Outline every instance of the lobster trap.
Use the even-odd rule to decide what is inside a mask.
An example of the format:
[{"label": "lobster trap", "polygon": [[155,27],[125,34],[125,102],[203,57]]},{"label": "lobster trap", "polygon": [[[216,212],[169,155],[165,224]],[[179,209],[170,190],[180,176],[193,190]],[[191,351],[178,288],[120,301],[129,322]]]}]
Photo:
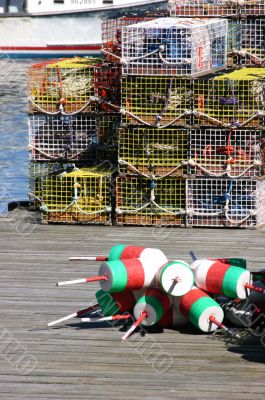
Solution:
[{"label": "lobster trap", "polygon": [[257,226],[265,223],[265,180],[239,179],[235,180],[227,179],[195,178],[197,179],[187,179],[186,197],[187,211],[187,225],[197,226],[218,227],[243,227],[248,228]]},{"label": "lobster trap", "polygon": [[226,67],[227,59],[227,21],[224,19],[210,19],[161,18],[127,26],[122,29],[122,48],[123,74],[138,75],[151,75],[188,76],[193,77],[216,71]]},{"label": "lobster trap", "polygon": [[264,0],[220,0],[169,0],[169,11],[171,16],[188,16],[192,17],[199,16],[209,16],[213,17],[218,16],[235,16],[237,17],[251,15],[264,15],[265,11],[265,4]]},{"label": "lobster trap", "polygon": [[146,178],[126,175],[128,176],[119,176],[116,181],[116,223],[119,225],[147,225],[160,226],[175,225],[179,226],[184,224],[185,220],[185,180],[180,178],[174,178],[172,177],[154,181]]},{"label": "lobster trap", "polygon": [[48,176],[53,175],[60,175],[75,170],[76,166],[74,163],[60,162],[29,162],[29,202],[31,207],[36,208],[40,208],[42,200],[42,196],[43,184]]},{"label": "lobster trap", "polygon": [[105,113],[101,113],[99,116],[99,133],[100,143],[98,156],[100,161],[108,160],[109,163],[117,167],[118,159],[118,133],[120,125],[121,115],[112,113],[111,114]]},{"label": "lobster trap", "polygon": [[29,106],[29,112],[58,113],[63,112],[67,113],[90,112],[96,111],[96,105],[93,98],[95,95],[95,72],[100,60],[95,58],[75,58],[56,61],[48,61],[30,66],[27,71]]},{"label": "lobster trap", "polygon": [[265,68],[244,68],[232,72],[209,78],[199,78],[194,80],[194,108],[193,112],[195,125],[206,125],[225,127],[225,128],[250,126],[258,128],[264,126],[265,114],[265,99],[264,95],[265,85]]},{"label": "lobster trap", "polygon": [[180,126],[188,124],[190,121],[192,102],[192,84],[191,80],[173,77],[129,76],[123,76],[121,89],[122,97],[122,108],[123,122],[130,124],[142,124],[146,126],[166,128],[172,125]]},{"label": "lobster trap", "polygon": [[106,113],[117,113],[117,110],[119,110],[121,101],[121,89],[120,91],[121,83],[121,66],[117,64],[111,63],[101,63],[95,70],[95,93],[99,101],[98,111]]},{"label": "lobster trap", "polygon": [[239,50],[233,49],[234,54],[238,55],[240,65],[245,66],[265,66],[265,18],[245,18],[240,21],[240,46]]},{"label": "lobster trap", "polygon": [[29,139],[30,159],[35,161],[78,160],[85,160],[93,164],[97,158],[97,153],[99,141],[99,129],[98,118],[94,115],[81,114],[73,116],[57,115],[59,116],[52,116],[45,114],[34,114],[29,117]]},{"label": "lobster trap", "polygon": [[119,134],[119,170],[123,173],[139,174],[148,177],[152,175],[158,176],[181,175],[186,172],[186,163],[188,156],[188,152],[189,136],[188,131],[184,129],[170,128],[159,130],[155,128],[133,127],[120,129]]},{"label": "lobster trap", "polygon": [[189,173],[199,176],[203,175],[216,177],[229,176],[236,178],[242,176],[258,176],[262,174],[264,161],[263,157],[264,149],[264,145],[262,141],[262,132],[258,130],[241,129],[233,130],[229,130],[210,128],[212,129],[192,129],[190,132],[190,148]]},{"label": "lobster trap", "polygon": [[79,223],[102,224],[111,224],[111,218],[112,197],[111,190],[111,172],[101,167],[89,168],[84,168],[61,174],[49,174],[42,183],[42,187],[41,208],[43,221],[57,223]]}]

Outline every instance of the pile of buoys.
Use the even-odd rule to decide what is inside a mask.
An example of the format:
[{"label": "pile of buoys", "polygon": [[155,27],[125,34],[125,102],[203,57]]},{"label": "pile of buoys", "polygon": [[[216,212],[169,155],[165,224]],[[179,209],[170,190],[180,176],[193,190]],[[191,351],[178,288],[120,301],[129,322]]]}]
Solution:
[{"label": "pile of buoys", "polygon": [[240,338],[237,333],[223,324],[224,317],[236,327],[249,326],[257,314],[263,310],[265,303],[265,272],[261,271],[251,274],[246,268],[246,260],[233,258],[219,259],[197,259],[191,251],[192,260],[191,265],[182,260],[169,260],[163,252],[159,249],[117,244],[111,248],[107,256],[96,256],[70,257],[71,261],[85,260],[102,262],[97,276],[61,282],[56,285],[61,286],[98,281],[101,289],[96,292],[96,304],[49,323],[48,326],[53,326],[73,318],[81,318],[82,322],[124,321],[134,319],[133,323],[121,340],[125,341],[137,327],[159,326],[161,328],[174,328],[183,326],[189,322],[203,332],[212,332],[219,328],[236,338]]}]

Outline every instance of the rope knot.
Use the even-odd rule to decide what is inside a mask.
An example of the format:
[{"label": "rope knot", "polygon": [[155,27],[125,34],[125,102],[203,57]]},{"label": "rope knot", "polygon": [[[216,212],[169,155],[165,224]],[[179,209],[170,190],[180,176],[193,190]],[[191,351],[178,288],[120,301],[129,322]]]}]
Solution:
[{"label": "rope knot", "polygon": [[196,164],[195,160],[191,159],[189,159],[188,162],[189,165],[193,167],[197,166],[196,165]]},{"label": "rope knot", "polygon": [[116,213],[121,215],[123,212],[120,208],[117,208],[115,209]]},{"label": "rope knot", "polygon": [[162,52],[165,50],[165,47],[162,43],[159,47],[159,51]]},{"label": "rope knot", "polygon": [[119,110],[121,115],[124,116],[126,115],[126,110],[122,108],[119,109],[121,110]]}]

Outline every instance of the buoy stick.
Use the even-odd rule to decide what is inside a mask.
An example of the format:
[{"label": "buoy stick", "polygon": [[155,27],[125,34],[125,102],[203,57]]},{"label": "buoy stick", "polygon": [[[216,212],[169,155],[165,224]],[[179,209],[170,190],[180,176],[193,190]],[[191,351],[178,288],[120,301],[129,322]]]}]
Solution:
[{"label": "buoy stick", "polygon": [[106,256],[72,256],[74,257],[69,257],[69,261],[104,261],[108,261],[108,257]]},{"label": "buoy stick", "polygon": [[225,331],[230,335],[238,339],[241,339],[240,335],[239,335],[232,330],[227,327],[223,324],[215,319],[215,317],[211,315],[209,318],[209,321],[213,323],[219,327],[219,328],[224,330]]},{"label": "buoy stick", "polygon": [[132,316],[129,314],[125,314],[127,315],[117,315],[105,317],[83,318],[82,317],[81,322],[102,322],[107,321],[124,320],[129,318]]},{"label": "buoy stick", "polygon": [[104,275],[100,275],[100,276],[84,278],[70,281],[59,282],[58,281],[57,286],[64,286],[68,285],[84,283],[100,281],[106,281],[107,279],[108,278]]},{"label": "buoy stick", "polygon": [[193,262],[197,260],[197,257],[196,257],[194,252],[192,251],[189,252],[189,253],[191,257]]},{"label": "buoy stick", "polygon": [[143,311],[139,318],[135,321],[131,327],[121,339],[122,342],[126,341],[127,339],[135,330],[143,321],[143,320],[147,318],[147,312],[145,311]]},{"label": "buoy stick", "polygon": [[261,293],[265,294],[265,289],[263,289],[263,288],[252,285],[253,284],[246,283],[245,286],[246,289],[248,289]]},{"label": "buoy stick", "polygon": [[85,314],[96,310],[99,309],[99,304],[96,304],[94,305],[84,309],[82,309],[76,312],[49,323],[48,322],[48,326],[54,326],[62,322],[69,320],[73,318],[80,317]]}]

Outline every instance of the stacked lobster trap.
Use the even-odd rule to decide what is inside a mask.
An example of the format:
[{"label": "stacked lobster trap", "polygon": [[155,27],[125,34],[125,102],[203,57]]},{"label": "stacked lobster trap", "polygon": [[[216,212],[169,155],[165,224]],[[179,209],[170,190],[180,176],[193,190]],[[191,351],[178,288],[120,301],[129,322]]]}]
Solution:
[{"label": "stacked lobster trap", "polygon": [[45,62],[31,66],[28,71],[29,117],[29,135],[30,167],[29,171],[30,185],[30,200],[32,205],[40,207],[42,213],[43,221],[71,223],[79,222],[86,223],[100,223],[109,224],[111,220],[112,193],[111,186],[111,166],[103,162],[107,139],[114,116],[105,104],[110,101],[119,104],[119,66],[106,65],[99,59],[75,58],[71,59]]}]

